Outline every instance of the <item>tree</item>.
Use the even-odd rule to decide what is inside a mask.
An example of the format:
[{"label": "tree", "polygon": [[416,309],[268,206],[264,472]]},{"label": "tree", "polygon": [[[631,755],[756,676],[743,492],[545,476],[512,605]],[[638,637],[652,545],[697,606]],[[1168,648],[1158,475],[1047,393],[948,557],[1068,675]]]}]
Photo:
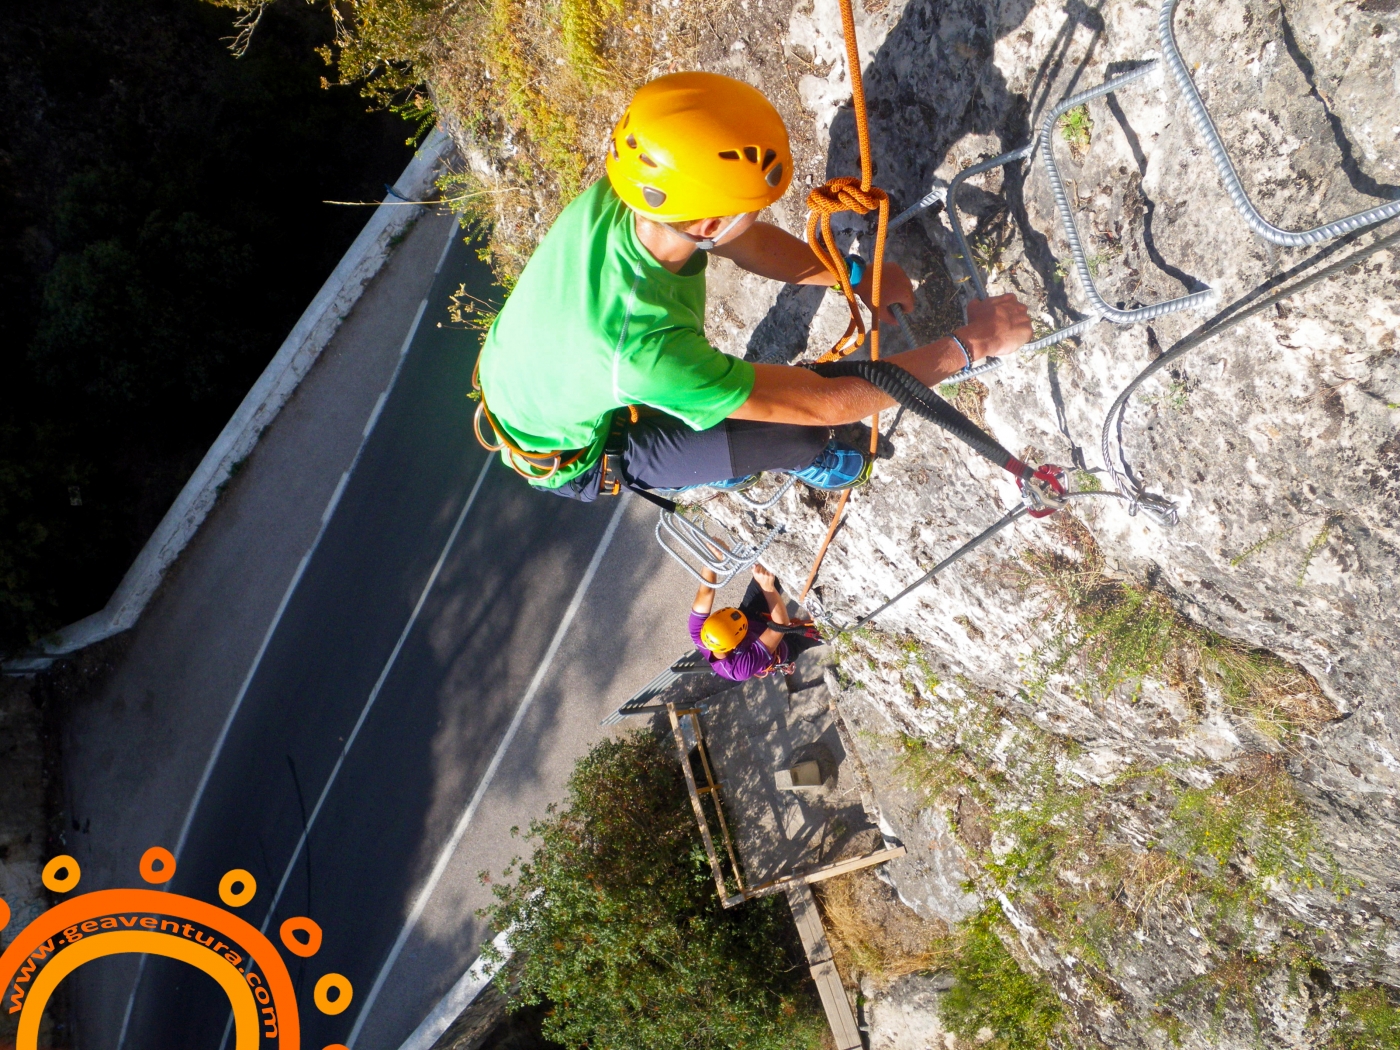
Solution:
[{"label": "tree", "polygon": [[603,741],[578,763],[570,780],[567,804],[529,828],[536,849],[528,862],[512,864],[513,884],[495,886],[496,903],[486,912],[496,930],[510,929],[510,945],[522,959],[512,1005],[552,1004],[543,1034],[569,1047],[596,1050],[694,1050],[721,1048],[792,1050],[819,1045],[824,1024],[805,979],[805,968],[782,897],[768,897],[727,910],[720,904],[674,753],[651,733],[642,732],[624,739]]}]

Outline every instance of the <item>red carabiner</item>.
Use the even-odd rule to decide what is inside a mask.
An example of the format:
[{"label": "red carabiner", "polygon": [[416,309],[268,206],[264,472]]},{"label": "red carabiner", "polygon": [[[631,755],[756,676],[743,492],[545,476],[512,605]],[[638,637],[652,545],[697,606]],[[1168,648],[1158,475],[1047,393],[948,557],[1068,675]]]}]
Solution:
[{"label": "red carabiner", "polygon": [[1022,496],[1029,508],[1029,516],[1036,518],[1044,518],[1052,515],[1066,504],[1064,497],[1067,492],[1067,474],[1064,468],[1053,464],[1043,464],[1033,471],[1030,478],[1018,478]]}]

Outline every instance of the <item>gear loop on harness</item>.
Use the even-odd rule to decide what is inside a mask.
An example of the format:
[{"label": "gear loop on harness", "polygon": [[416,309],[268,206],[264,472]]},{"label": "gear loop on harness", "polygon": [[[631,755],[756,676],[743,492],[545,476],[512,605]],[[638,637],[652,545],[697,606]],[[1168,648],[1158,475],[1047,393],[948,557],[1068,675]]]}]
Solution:
[{"label": "gear loop on harness", "polygon": [[[480,445],[490,453],[505,452],[507,464],[520,476],[533,483],[549,479],[561,469],[571,465],[585,454],[586,449],[549,451],[545,452],[525,450],[511,440],[489,409],[479,381],[479,359],[473,370],[471,398],[478,402],[473,418],[473,432]],[[492,432],[494,443],[483,435],[480,423],[484,417]]]}]

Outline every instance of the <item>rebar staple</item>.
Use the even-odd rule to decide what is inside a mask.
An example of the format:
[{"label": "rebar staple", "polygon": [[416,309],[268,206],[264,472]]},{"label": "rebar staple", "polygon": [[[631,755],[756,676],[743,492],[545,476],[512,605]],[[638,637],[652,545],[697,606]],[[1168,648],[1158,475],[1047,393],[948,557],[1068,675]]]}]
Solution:
[{"label": "rebar staple", "polygon": [[1282,229],[1265,220],[1248,197],[1231,159],[1183,59],[1174,34],[1174,14],[1179,0],[1164,0],[1159,16],[1159,36],[1166,63],[1186,103],[1194,124],[1204,140],[1231,201],[1253,231],[1262,238],[1280,246],[1301,247],[1327,240],[1400,214],[1400,199],[1308,230],[1292,231]]},{"label": "rebar staple", "polygon": [[1158,66],[1155,60],[1138,68],[1064,100],[1052,110],[1043,123],[1039,139],[1040,152],[1045,164],[1046,172],[1080,282],[1093,310],[1103,318],[1117,324],[1124,325],[1145,321],[1183,310],[1208,304],[1216,300],[1216,293],[1209,289],[1174,299],[1134,309],[1124,310],[1109,305],[1098,292],[1077,228],[1066,190],[1053,156],[1054,126],[1066,112],[1091,100],[1113,92],[1150,74]]}]

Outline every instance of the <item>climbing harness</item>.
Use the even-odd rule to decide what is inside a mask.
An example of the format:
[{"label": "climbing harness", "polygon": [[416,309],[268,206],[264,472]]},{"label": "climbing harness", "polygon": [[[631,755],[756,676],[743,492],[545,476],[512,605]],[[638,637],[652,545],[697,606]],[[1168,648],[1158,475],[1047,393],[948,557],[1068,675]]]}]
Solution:
[{"label": "climbing harness", "polygon": [[[488,408],[479,380],[479,358],[472,375],[472,389],[468,396],[478,402],[473,418],[473,432],[480,445],[490,453],[506,452],[506,461],[517,474],[531,482],[546,480],[562,469],[572,464],[585,454],[586,449],[545,451],[526,451],[512,441]],[[484,418],[492,433],[491,439],[484,435],[481,425]]]},{"label": "climbing harness", "polygon": [[[696,580],[716,590],[753,565],[782,530],[782,524],[774,525],[761,540],[753,544],[734,540],[721,526],[711,525],[721,535],[714,535],[697,522],[685,516],[682,506],[629,480],[623,465],[626,427],[640,418],[635,406],[626,406],[626,412],[616,413],[599,467],[599,496],[618,496],[627,489],[661,509],[654,532],[658,544]],[[509,466],[532,483],[545,480],[583,455],[586,450],[543,452],[530,452],[512,443],[489,410],[474,369],[472,395],[478,404],[472,425],[478,442],[491,453],[507,450]],[[742,499],[755,510],[769,509],[793,484],[790,477],[769,500],[759,503]],[[490,425],[494,439],[489,441],[480,428],[483,418]],[[706,581],[701,572],[707,569],[716,575],[715,582]]]}]

